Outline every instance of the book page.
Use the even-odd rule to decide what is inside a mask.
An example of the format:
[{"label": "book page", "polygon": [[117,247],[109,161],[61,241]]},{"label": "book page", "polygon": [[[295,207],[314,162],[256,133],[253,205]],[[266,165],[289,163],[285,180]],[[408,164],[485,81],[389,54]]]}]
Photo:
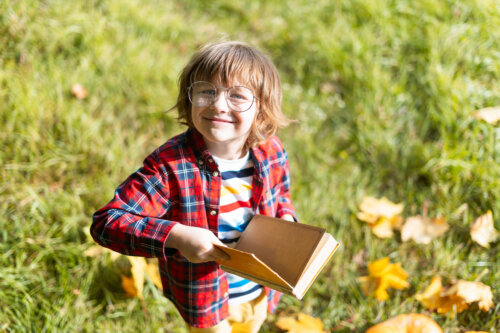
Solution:
[{"label": "book page", "polygon": [[236,248],[242,251],[252,253],[263,262],[270,267],[292,286],[296,284],[314,252],[325,230],[317,227],[283,220],[260,215],[256,215],[251,221],[238,242]]},{"label": "book page", "polygon": [[291,286],[270,268],[253,254],[241,251],[235,249],[214,244],[216,247],[230,256],[230,260],[218,260],[217,262],[222,266],[227,266],[236,274],[241,271],[247,275],[254,276],[262,280],[266,280],[279,285],[291,291]]},{"label": "book page", "polygon": [[339,243],[329,234],[325,233],[319,247],[318,248],[309,264],[302,275],[293,292],[294,295],[299,299],[301,299],[333,254],[337,249],[339,247]]}]

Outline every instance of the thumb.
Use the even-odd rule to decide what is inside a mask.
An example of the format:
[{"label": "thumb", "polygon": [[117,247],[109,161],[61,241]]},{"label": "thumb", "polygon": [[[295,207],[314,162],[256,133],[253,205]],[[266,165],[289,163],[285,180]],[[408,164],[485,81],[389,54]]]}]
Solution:
[{"label": "thumb", "polygon": [[213,256],[215,260],[220,260],[227,261],[231,259],[230,255],[225,252],[221,247],[226,247],[226,248],[228,247],[221,242],[219,243],[221,244],[213,244],[213,251],[212,256]]}]

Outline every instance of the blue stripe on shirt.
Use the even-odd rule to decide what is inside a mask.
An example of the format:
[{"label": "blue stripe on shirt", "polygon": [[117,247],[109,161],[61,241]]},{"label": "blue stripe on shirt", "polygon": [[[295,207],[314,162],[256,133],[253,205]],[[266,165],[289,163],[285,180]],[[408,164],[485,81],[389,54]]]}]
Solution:
[{"label": "blue stripe on shirt", "polygon": [[252,167],[250,168],[248,168],[237,171],[229,171],[221,172],[221,176],[223,180],[226,180],[234,178],[241,178],[253,176],[254,172],[254,168]]},{"label": "blue stripe on shirt", "polygon": [[246,295],[251,293],[257,290],[262,288],[263,287],[259,285],[255,285],[254,287],[247,291],[238,293],[231,293],[230,291],[230,298],[234,298]]},{"label": "blue stripe on shirt", "polygon": [[232,283],[229,283],[229,288],[234,288],[244,286],[246,284],[250,283],[250,281],[246,279],[242,279],[242,280]]},{"label": "blue stripe on shirt", "polygon": [[228,239],[220,239],[221,241],[222,242],[226,244],[234,243],[238,241],[240,237],[236,237],[238,238]]},{"label": "blue stripe on shirt", "polygon": [[237,226],[230,225],[224,224],[219,224],[219,229],[218,227],[219,232],[224,232],[235,231],[243,232],[246,228],[250,221],[249,219],[248,221],[244,222],[244,223]]}]

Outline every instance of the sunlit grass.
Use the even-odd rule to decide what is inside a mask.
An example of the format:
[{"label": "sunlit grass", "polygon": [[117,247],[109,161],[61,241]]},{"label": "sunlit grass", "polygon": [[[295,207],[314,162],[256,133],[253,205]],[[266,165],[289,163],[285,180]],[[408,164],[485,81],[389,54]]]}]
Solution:
[{"label": "sunlit grass", "polygon": [[[163,112],[175,103],[177,76],[193,51],[203,43],[223,36],[248,41],[267,52],[278,66],[284,86],[284,112],[298,121],[280,133],[290,156],[293,196],[301,221],[327,228],[343,244],[302,302],[286,295],[276,313],[304,312],[321,318],[327,330],[363,332],[370,325],[400,313],[426,312],[412,296],[426,286],[433,275],[440,274],[446,281],[477,278],[494,289],[499,283],[499,257],[495,245],[486,250],[471,242],[467,229],[474,218],[491,209],[497,222],[500,215],[500,132],[494,127],[470,118],[475,109],[500,104],[500,21],[500,9],[495,0],[436,1],[383,0],[302,1],[117,1],[20,1],[0,2],[0,231],[0,331],[186,332],[174,307],[148,282],[145,289],[145,310],[139,300],[126,298],[118,283],[123,267],[106,257],[88,258],[82,253],[93,244],[88,234],[92,213],[110,199],[116,186],[140,166],[144,157],[171,136],[184,130],[175,120],[175,113]],[[431,216],[445,216],[452,228],[427,246],[401,242],[399,235],[389,240],[378,239],[355,216],[359,202],[364,195],[383,196],[405,204],[404,216],[420,214],[427,200]],[[410,289],[392,292],[384,303],[362,294],[357,278],[366,273],[366,266],[352,260],[362,252],[368,262],[387,256],[400,263],[409,274]],[[474,307],[454,317],[431,315],[448,332],[462,332],[468,329],[496,331],[498,305],[487,314]],[[71,85],[80,83],[88,90],[88,97],[80,101],[71,96]],[[276,331],[271,316],[263,331]]]}]

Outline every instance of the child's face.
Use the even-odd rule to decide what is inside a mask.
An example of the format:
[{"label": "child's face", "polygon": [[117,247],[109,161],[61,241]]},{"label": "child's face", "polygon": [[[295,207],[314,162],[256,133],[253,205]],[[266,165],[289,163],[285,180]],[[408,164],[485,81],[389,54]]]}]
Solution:
[{"label": "child's face", "polygon": [[191,115],[192,121],[196,129],[201,133],[210,152],[218,157],[229,159],[235,159],[240,157],[246,153],[243,148],[249,135],[258,110],[258,101],[255,99],[251,107],[247,111],[239,112],[232,110],[228,104],[225,97],[225,88],[241,85],[246,85],[237,81],[230,82],[226,85],[218,80],[213,80],[210,82],[218,88],[218,93],[213,103],[210,105],[202,107],[191,105]]}]

